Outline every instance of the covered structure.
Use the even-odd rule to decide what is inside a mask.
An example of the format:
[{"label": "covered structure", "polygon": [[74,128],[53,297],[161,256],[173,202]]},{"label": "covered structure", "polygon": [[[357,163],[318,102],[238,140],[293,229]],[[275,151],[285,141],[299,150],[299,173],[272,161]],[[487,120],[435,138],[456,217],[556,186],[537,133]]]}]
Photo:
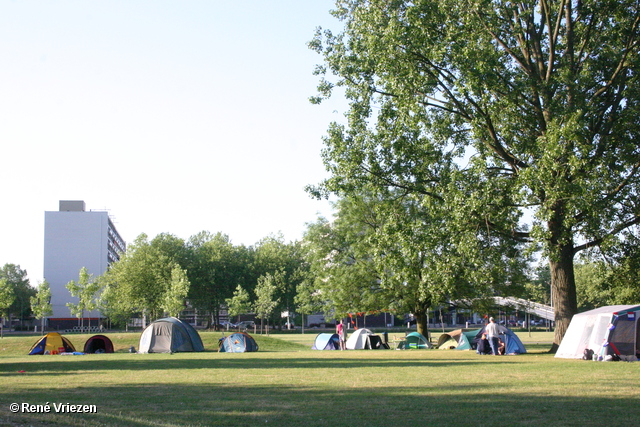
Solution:
[{"label": "covered structure", "polygon": [[57,354],[65,352],[70,353],[76,351],[72,343],[65,337],[56,332],[51,332],[38,339],[38,340],[31,348],[28,354],[30,355]]},{"label": "covered structure", "polygon": [[258,351],[259,347],[255,340],[248,333],[237,332],[225,337],[220,338],[219,343],[219,352],[230,352],[235,353],[250,352],[254,352]]},{"label": "covered structure", "polygon": [[589,349],[604,359],[608,356],[614,355],[631,360],[640,355],[640,331],[639,327],[640,305],[618,305],[598,308],[574,315],[562,341],[554,357],[577,359],[582,358],[585,350]]},{"label": "covered structure", "polygon": [[338,334],[324,333],[319,333],[314,341],[314,345],[312,347],[313,350],[340,350],[340,342]]},{"label": "covered structure", "polygon": [[368,349],[388,349],[389,347],[387,343],[383,341],[381,337],[373,333],[369,329],[361,328],[352,333],[351,336],[347,339],[346,346],[347,350]]},{"label": "covered structure", "polygon": [[143,332],[140,338],[139,349],[139,353],[163,353],[186,352],[200,352],[205,350],[201,339],[197,331],[189,324],[174,317],[167,317],[152,322]]},{"label": "covered structure", "polygon": [[112,341],[107,337],[103,335],[94,335],[88,339],[85,343],[84,348],[84,353],[114,353],[114,349]]},{"label": "covered structure", "polygon": [[433,348],[432,344],[421,334],[417,332],[412,332],[407,334],[404,340],[398,344],[398,349],[428,349]]}]

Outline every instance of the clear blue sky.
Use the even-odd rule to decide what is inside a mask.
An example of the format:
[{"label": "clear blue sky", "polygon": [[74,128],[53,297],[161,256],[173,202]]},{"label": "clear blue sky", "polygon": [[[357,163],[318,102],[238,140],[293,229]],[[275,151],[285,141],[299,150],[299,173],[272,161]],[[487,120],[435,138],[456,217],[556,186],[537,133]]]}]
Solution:
[{"label": "clear blue sky", "polygon": [[321,58],[306,47],[317,26],[339,29],[339,24],[328,12],[334,6],[332,0],[72,1],[5,1],[0,3],[0,120],[2,205],[0,227],[0,265],[15,263],[26,269],[33,286],[42,280],[44,212],[58,210],[58,200],[85,200],[88,209],[109,210],[122,237],[130,243],[143,231],[151,237],[164,231],[186,239],[201,230],[227,233],[235,244],[251,245],[271,234],[282,232],[287,240],[300,239],[307,223],[331,212],[328,203],[312,200],[303,189],[327,177],[320,158],[323,137],[331,120],[342,121],[346,103],[338,99],[316,107],[308,102],[319,79],[311,73]]}]

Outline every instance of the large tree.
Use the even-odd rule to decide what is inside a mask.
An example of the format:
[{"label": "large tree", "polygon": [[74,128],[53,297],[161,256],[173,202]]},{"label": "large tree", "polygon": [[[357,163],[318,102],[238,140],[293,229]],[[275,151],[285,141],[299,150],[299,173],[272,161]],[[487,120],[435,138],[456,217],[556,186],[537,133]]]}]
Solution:
[{"label": "large tree", "polygon": [[187,272],[191,285],[189,292],[190,303],[197,309],[211,313],[210,325],[219,324],[220,309],[228,298],[232,297],[234,290],[239,285],[246,289],[253,289],[255,280],[251,267],[253,256],[253,250],[242,245],[234,246],[228,235],[221,233],[214,234],[204,231],[192,236],[186,244],[190,254],[187,266]]},{"label": "large tree", "polygon": [[[9,282],[5,278],[0,278],[0,333],[4,332],[3,331],[4,317],[8,315],[9,309],[13,303],[15,299],[15,294],[13,288]],[[2,337],[1,333],[0,337]]]},{"label": "large tree", "polygon": [[638,77],[639,65],[640,7],[636,1],[541,0],[517,2],[497,0],[426,0],[404,1],[372,0],[337,0],[334,14],[344,22],[344,31],[336,35],[320,29],[310,46],[324,56],[325,64],[316,71],[325,75],[319,87],[320,93],[313,101],[329,96],[334,86],[342,86],[350,103],[347,125],[332,123],[326,141],[325,162],[333,176],[325,184],[326,190],[347,194],[365,183],[381,188],[395,187],[423,197],[437,199],[456,217],[475,227],[485,227],[495,235],[510,236],[516,241],[541,244],[550,266],[556,321],[554,347],[559,344],[577,307],[573,263],[575,255],[586,248],[604,244],[631,225],[640,223],[638,188],[640,180],[640,113]]},{"label": "large tree", "polygon": [[[168,306],[167,293],[171,291],[174,297],[187,295],[183,291],[188,282],[181,277],[175,280],[180,285],[172,291],[172,271],[182,271],[175,256],[175,252],[166,250],[167,235],[149,242],[147,235],[143,233],[129,246],[118,262],[114,263],[99,279],[100,286],[104,289],[101,295],[101,311],[109,317],[114,323],[125,323],[135,314],[141,313],[145,324],[148,317],[155,319],[161,317]],[[175,298],[171,302],[172,312],[175,305]],[[180,245],[170,244],[173,249]]]},{"label": "large tree", "polygon": [[273,299],[279,302],[272,311],[275,317],[282,320],[279,314],[285,311],[293,312],[295,305],[294,300],[298,284],[302,282],[305,271],[307,267],[303,259],[300,242],[286,242],[282,234],[278,233],[262,239],[255,245],[254,260],[252,268],[255,279],[255,287],[260,283],[260,278],[268,275],[280,277],[274,283],[276,287]]},{"label": "large tree", "polygon": [[476,307],[484,295],[518,295],[525,280],[524,271],[525,260],[519,247],[502,247],[503,240],[489,236],[484,228],[475,229],[455,228],[456,222],[450,220],[450,213],[435,206],[425,206],[416,198],[399,191],[389,191],[384,197],[365,195],[345,197],[336,204],[336,219],[331,223],[322,221],[310,226],[305,236],[313,275],[317,276],[316,285],[339,316],[344,314],[345,307],[349,311],[368,311],[389,310],[395,313],[411,313],[416,317],[418,332],[428,335],[428,311],[452,301],[467,308]]},{"label": "large tree", "polygon": [[35,295],[36,292],[34,288],[30,286],[30,282],[27,276],[26,270],[21,269],[19,265],[8,263],[3,266],[0,270],[0,279],[3,278],[7,280],[7,282],[13,289],[15,297],[14,302],[8,310],[8,315],[20,318],[21,320],[27,318],[31,315],[30,298]]}]

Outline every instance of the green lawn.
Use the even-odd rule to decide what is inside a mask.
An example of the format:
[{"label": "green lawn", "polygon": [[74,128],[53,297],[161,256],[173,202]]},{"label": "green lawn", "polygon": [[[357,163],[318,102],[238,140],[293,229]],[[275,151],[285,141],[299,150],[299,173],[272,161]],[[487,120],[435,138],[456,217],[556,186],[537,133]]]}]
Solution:
[{"label": "green lawn", "polygon": [[[529,351],[526,355],[497,357],[477,355],[470,351],[443,350],[311,351],[310,346],[316,334],[272,334],[269,338],[254,334],[261,348],[257,353],[232,354],[215,352],[220,333],[201,333],[207,351],[203,353],[153,354],[128,354],[129,345],[137,346],[139,333],[106,334],[114,341],[118,354],[71,356],[24,356],[37,337],[6,337],[0,340],[0,374],[3,386],[0,392],[0,425],[58,426],[248,426],[263,425],[286,426],[353,426],[455,425],[466,426],[523,425],[551,425],[574,426],[620,424],[633,425],[640,417],[638,384],[640,363],[606,363],[560,360],[547,353],[552,335],[541,332],[519,334]],[[38,405],[95,405],[97,413],[76,414],[52,413],[10,413],[10,403]],[[67,335],[79,349],[89,335]]]}]

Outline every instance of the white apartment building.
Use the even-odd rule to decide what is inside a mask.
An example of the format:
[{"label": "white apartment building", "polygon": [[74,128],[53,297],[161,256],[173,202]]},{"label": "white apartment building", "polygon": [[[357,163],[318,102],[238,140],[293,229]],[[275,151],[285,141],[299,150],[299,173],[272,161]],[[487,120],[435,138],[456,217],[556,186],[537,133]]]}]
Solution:
[{"label": "white apartment building", "polygon": [[[78,281],[80,268],[86,267],[89,273],[98,276],[103,274],[111,263],[115,262],[126,249],[125,243],[117,231],[107,211],[87,211],[84,201],[63,200],[59,202],[59,211],[45,211],[44,253],[44,277],[51,286],[53,315],[48,319],[49,328],[63,329],[78,325],[78,318],[72,315],[66,303],[77,303],[77,298],[73,298],[65,286],[70,281]],[[96,325],[96,319],[101,317],[99,312],[85,313],[84,317],[93,319],[92,324]]]}]

